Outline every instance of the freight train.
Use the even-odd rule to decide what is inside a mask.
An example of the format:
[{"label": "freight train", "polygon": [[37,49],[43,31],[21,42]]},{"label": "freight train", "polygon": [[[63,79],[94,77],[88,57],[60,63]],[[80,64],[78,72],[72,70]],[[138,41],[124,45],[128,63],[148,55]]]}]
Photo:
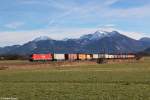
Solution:
[{"label": "freight train", "polygon": [[63,61],[67,60],[69,61],[84,60],[90,60],[105,59],[135,59],[138,57],[134,54],[78,54],[80,53],[76,54],[54,54],[50,53],[48,54],[32,54],[30,58],[30,61]]}]

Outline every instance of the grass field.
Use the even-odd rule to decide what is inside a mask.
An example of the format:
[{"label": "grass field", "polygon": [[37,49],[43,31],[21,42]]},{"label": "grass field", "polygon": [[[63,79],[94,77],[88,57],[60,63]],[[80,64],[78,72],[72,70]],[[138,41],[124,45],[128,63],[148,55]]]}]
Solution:
[{"label": "grass field", "polygon": [[[32,64],[25,61],[6,61],[0,62],[0,65],[6,67],[12,67],[5,70],[0,70],[0,100],[4,100],[7,98],[17,98],[13,100],[150,100],[150,58],[146,58],[138,62],[133,63],[111,64],[78,64],[72,65],[74,64],[59,66],[60,65],[54,66],[47,64]],[[30,66],[34,67],[41,66],[34,69],[29,69]],[[20,65],[23,69],[19,68]],[[29,67],[26,70],[25,67]],[[17,67],[13,67],[16,65]]]}]

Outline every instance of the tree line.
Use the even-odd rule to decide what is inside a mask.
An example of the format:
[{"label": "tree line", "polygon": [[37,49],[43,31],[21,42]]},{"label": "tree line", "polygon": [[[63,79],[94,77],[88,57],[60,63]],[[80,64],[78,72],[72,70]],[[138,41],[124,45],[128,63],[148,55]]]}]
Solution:
[{"label": "tree line", "polygon": [[30,56],[28,55],[0,55],[0,60],[26,60],[30,59]]}]

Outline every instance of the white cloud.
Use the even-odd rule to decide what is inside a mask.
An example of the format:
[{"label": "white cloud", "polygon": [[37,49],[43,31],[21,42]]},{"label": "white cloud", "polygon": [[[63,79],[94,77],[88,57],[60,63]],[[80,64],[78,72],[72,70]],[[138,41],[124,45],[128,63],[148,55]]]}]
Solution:
[{"label": "white cloud", "polygon": [[59,29],[55,28],[50,28],[48,29],[42,29],[30,31],[23,31],[7,32],[0,32],[0,37],[2,37],[4,38],[1,38],[0,43],[0,47],[11,45],[20,44],[22,44],[32,40],[40,36],[48,36],[53,39],[59,40],[63,39],[67,37],[72,38],[79,38],[81,35],[94,32],[97,29],[81,28],[68,28],[70,29],[62,28]]},{"label": "white cloud", "polygon": [[5,24],[4,27],[7,28],[12,29],[16,29],[21,27],[25,24],[22,22],[10,22],[12,23]]},{"label": "white cloud", "polygon": [[115,24],[108,24],[104,25],[99,25],[98,28],[112,28],[116,26]]},{"label": "white cloud", "polygon": [[[74,19],[82,23],[92,23],[96,21],[101,21],[101,19],[103,23],[104,19],[108,22],[110,20],[119,20],[123,21],[125,19],[133,21],[138,20],[142,20],[150,17],[150,5],[148,4],[144,5],[144,6],[128,8],[127,9],[119,8],[111,8],[110,5],[115,3],[119,1],[120,0],[107,0],[105,1],[100,3],[98,2],[91,1],[83,5],[70,4],[69,6],[64,3],[60,4],[59,2],[54,2],[52,3],[56,5],[55,6],[63,10],[63,12],[61,13],[57,13],[59,14],[55,15],[59,17],[49,18],[49,26],[58,24],[57,25],[59,26],[59,23],[63,22],[64,25],[68,20],[69,19]],[[58,7],[58,5],[60,6],[62,7]]]},{"label": "white cloud", "polygon": [[149,3],[148,5],[143,6],[141,7],[137,7],[125,9],[121,9],[121,8],[119,9],[115,9],[107,8],[104,10],[108,11],[103,14],[104,17],[115,18],[129,18],[131,19],[135,18],[133,19],[138,18],[143,18],[150,17],[150,11],[149,13],[150,7]]},{"label": "white cloud", "polygon": [[110,5],[114,4],[119,1],[121,0],[106,0],[105,5],[109,6]]}]

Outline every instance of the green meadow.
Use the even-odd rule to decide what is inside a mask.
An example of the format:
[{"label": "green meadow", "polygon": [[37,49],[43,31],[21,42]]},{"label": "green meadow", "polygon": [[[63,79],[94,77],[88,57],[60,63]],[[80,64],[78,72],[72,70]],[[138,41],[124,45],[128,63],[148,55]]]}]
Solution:
[{"label": "green meadow", "polygon": [[[6,98],[10,98],[13,100],[150,100],[150,58],[145,58],[140,61],[138,61],[130,63],[125,62],[127,63],[101,64],[94,64],[90,65],[86,64],[82,65],[78,65],[72,66],[72,65],[65,67],[54,66],[54,67],[34,69],[12,69],[0,70],[0,100],[5,100]],[[9,61],[5,61],[7,62],[0,62],[0,64],[3,63],[9,63]],[[20,63],[22,62],[17,61]]]}]

